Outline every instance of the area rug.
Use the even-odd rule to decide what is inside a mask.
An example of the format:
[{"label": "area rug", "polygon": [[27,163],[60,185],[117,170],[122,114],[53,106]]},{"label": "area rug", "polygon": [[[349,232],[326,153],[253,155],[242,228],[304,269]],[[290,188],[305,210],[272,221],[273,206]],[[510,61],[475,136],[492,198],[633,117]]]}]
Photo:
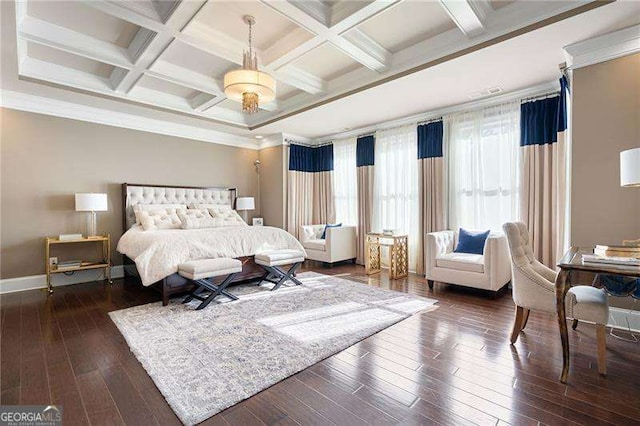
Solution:
[{"label": "area rug", "polygon": [[311,272],[298,274],[303,286],[283,286],[275,292],[269,291],[270,286],[245,285],[233,287],[232,292],[240,297],[238,301],[228,302],[221,296],[204,310],[194,311],[197,302],[183,304],[176,300],[164,307],[159,302],[111,312],[110,316],[145,369],[181,421],[186,424],[196,424],[211,416],[413,314],[436,308],[436,300],[381,289],[340,278]]}]

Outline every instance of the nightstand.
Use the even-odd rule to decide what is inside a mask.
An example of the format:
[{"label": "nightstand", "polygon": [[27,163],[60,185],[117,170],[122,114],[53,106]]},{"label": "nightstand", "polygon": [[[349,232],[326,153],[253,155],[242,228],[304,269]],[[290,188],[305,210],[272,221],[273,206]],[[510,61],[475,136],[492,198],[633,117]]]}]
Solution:
[{"label": "nightstand", "polygon": [[[46,280],[49,294],[53,294],[53,288],[51,284],[51,275],[53,274],[95,269],[104,269],[105,276],[109,283],[113,283],[111,276],[111,265],[110,250],[111,246],[110,239],[110,235],[105,235],[88,238],[83,238],[71,240],[61,240],[57,237],[45,237],[45,260]],[[87,244],[90,243],[100,243],[102,246],[102,261],[96,262],[90,262],[82,261],[79,266],[64,268],[58,268],[57,265],[51,265],[49,260],[52,246],[71,244],[79,244],[81,243]]]}]

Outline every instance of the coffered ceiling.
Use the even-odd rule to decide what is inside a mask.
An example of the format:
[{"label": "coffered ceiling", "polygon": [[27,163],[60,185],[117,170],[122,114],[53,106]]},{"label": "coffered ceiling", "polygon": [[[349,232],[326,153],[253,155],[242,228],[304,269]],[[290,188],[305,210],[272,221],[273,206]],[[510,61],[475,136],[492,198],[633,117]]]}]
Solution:
[{"label": "coffered ceiling", "polygon": [[[591,1],[519,1],[456,0],[422,1],[409,0],[337,1],[307,0],[299,1],[269,0],[221,1],[212,0],[60,1],[23,0],[15,4],[18,70],[20,77],[48,83],[66,89],[121,99],[146,106],[174,111],[201,119],[253,130],[345,96],[429,67],[433,64],[456,57],[552,21],[597,6]],[[277,96],[275,101],[263,105],[256,115],[243,114],[239,104],[224,97],[222,80],[225,73],[240,66],[248,29],[241,19],[246,13],[256,17],[254,36],[260,68],[277,78]]]}]

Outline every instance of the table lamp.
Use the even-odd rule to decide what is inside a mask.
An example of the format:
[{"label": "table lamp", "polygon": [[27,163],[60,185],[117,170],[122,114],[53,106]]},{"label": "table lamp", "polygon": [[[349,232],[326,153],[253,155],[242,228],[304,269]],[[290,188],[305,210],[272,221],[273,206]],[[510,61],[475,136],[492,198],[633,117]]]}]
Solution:
[{"label": "table lamp", "polygon": [[640,186],[640,147],[622,151],[620,154],[620,172],[621,186],[628,187]]},{"label": "table lamp", "polygon": [[[622,151],[620,154],[620,179],[622,187],[640,187],[640,147]],[[636,240],[625,240],[622,245],[636,246],[640,246],[640,239]]]},{"label": "table lamp", "polygon": [[236,200],[236,210],[243,211],[243,218],[245,222],[248,222],[247,213],[245,213],[249,210],[255,210],[255,204],[254,197],[238,197]]},{"label": "table lamp", "polygon": [[101,193],[79,193],[75,195],[75,211],[88,212],[87,219],[87,238],[96,237],[97,232],[96,231],[97,226],[96,223],[96,211],[107,211],[107,194]]}]

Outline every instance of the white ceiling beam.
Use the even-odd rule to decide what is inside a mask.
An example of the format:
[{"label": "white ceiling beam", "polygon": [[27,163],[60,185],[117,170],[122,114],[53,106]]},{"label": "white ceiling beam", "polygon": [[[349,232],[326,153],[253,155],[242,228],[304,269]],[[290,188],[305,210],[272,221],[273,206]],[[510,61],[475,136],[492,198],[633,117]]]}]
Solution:
[{"label": "white ceiling beam", "polygon": [[80,56],[126,69],[132,68],[133,64],[126,49],[120,47],[114,44],[108,43],[80,33],[26,15],[18,28],[18,36],[24,40],[44,45]]},{"label": "white ceiling beam", "polygon": [[[382,72],[386,70],[391,59],[392,54],[359,29],[355,28],[344,35],[342,39],[347,40],[348,45],[343,43],[342,49],[346,48],[352,52],[351,55],[360,55],[361,60],[359,61],[362,63],[368,62],[367,67],[375,70],[379,72]],[[358,51],[354,50],[354,47],[358,49]]]},{"label": "white ceiling beam", "polygon": [[49,62],[27,57],[24,62],[21,72],[22,76],[75,88],[106,93],[111,91],[111,87],[109,79],[86,72],[55,64]]},{"label": "white ceiling beam", "polygon": [[321,45],[324,41],[319,37],[313,37],[309,39],[309,33],[305,30],[298,27],[281,38],[267,49],[263,51],[259,58],[265,66],[275,69],[288,64]]},{"label": "white ceiling beam", "polygon": [[85,3],[86,5],[91,7],[111,16],[113,16],[142,27],[149,29],[155,32],[160,32],[164,30],[164,24],[161,22],[157,13],[146,13],[138,7],[136,7],[140,2],[115,2],[104,0],[93,0]]},{"label": "white ceiling beam", "polygon": [[[198,22],[191,22],[182,32],[175,34],[176,39],[183,43],[214,55],[227,61],[240,65],[242,65],[243,50],[246,48],[245,44],[227,35],[220,31]],[[259,49],[257,53],[261,56]]]},{"label": "white ceiling beam", "polygon": [[225,98],[204,93],[198,93],[191,97],[188,101],[191,106],[194,110],[202,112],[225,100]]},{"label": "white ceiling beam", "polygon": [[145,71],[147,75],[202,92],[208,93],[216,96],[220,96],[224,94],[223,82],[213,78],[163,60],[157,60],[149,69]]},{"label": "white ceiling beam", "polygon": [[440,4],[461,31],[467,36],[471,38],[483,33],[486,31],[483,21],[482,11],[479,7],[475,7],[473,3],[469,0],[440,0]]},{"label": "white ceiling beam", "polygon": [[[402,0],[374,0],[352,13],[350,13],[338,21],[331,25],[330,29],[335,33],[340,35],[349,30],[357,26],[387,9],[399,3]],[[336,7],[340,7],[340,1],[333,6]]]},{"label": "white ceiling beam", "polygon": [[328,30],[328,26],[320,22],[313,16],[306,12],[301,8],[296,6],[293,2],[278,0],[259,0],[263,3],[293,22],[315,35],[318,35],[324,33]]},{"label": "white ceiling beam", "polygon": [[204,0],[193,0],[181,2],[171,9],[171,14],[168,18],[162,29],[153,36],[151,32],[144,29],[138,32],[137,36],[146,37],[146,39],[135,44],[136,54],[135,67],[124,76],[115,88],[117,92],[128,93],[140,79],[144,73],[159,57],[164,51],[174,40],[174,35],[182,30],[197,14],[204,3]]},{"label": "white ceiling beam", "polygon": [[[377,72],[384,72],[387,68],[387,63],[390,55],[380,55],[381,46],[371,40],[369,44],[365,43],[355,44],[340,35],[341,33],[396,3],[398,0],[375,1],[355,12],[355,19],[345,18],[338,24],[330,28],[320,22],[313,16],[309,14],[292,2],[284,1],[276,1],[260,0],[264,3],[292,21],[315,35],[316,40],[304,43],[302,48],[294,53],[301,55],[297,57],[293,54],[288,54],[284,61],[276,60],[270,61],[278,66],[290,63],[324,42],[329,42],[356,61]],[[353,37],[362,42],[365,38],[356,36]],[[375,43],[376,45],[373,50],[368,50]]]},{"label": "white ceiling beam", "polygon": [[307,0],[303,1],[295,1],[291,3],[303,11],[308,15],[312,17],[322,24],[326,27],[330,26],[331,16],[332,10],[330,6],[324,3],[320,0]]},{"label": "white ceiling beam", "polygon": [[286,65],[275,72],[277,79],[285,81],[290,85],[311,94],[321,94],[326,91],[327,83],[326,81],[296,67],[291,65]]}]

